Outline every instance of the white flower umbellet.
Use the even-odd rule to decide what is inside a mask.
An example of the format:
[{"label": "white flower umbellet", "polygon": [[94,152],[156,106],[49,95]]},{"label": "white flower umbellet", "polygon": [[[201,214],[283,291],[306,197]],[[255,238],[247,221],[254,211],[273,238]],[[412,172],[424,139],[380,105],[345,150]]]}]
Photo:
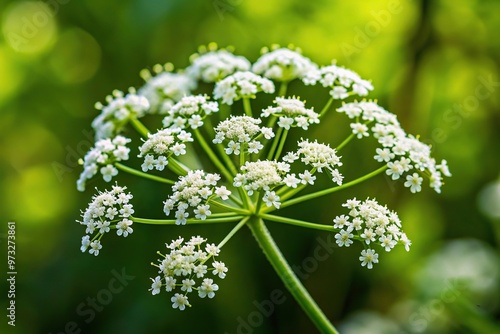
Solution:
[{"label": "white flower umbellet", "polygon": [[100,172],[106,182],[110,182],[113,176],[117,175],[118,171],[114,166],[114,162],[124,161],[128,160],[130,149],[126,147],[126,144],[130,142],[131,140],[122,136],[117,136],[112,139],[102,139],[97,141],[94,146],[85,156],[82,163],[84,169],[77,181],[77,188],[80,192],[85,190],[86,181],[91,178],[96,174]]},{"label": "white flower umbellet", "polygon": [[223,121],[214,129],[216,133],[212,143],[219,144],[227,142],[225,150],[226,154],[230,155],[232,154],[239,155],[242,148],[245,152],[252,153],[257,153],[264,147],[257,139],[262,136],[266,139],[270,139],[275,136],[271,128],[261,127],[258,125],[263,121],[247,116],[230,116],[232,117]]},{"label": "white flower umbellet", "polygon": [[96,133],[96,140],[114,137],[123,129],[130,119],[143,117],[150,108],[150,104],[147,98],[133,93],[130,93],[126,95],[121,91],[115,90],[112,95],[107,96],[106,99],[109,105],[104,106],[100,103],[96,103],[95,108],[102,111],[92,122],[92,126]]},{"label": "white flower umbellet", "polygon": [[273,82],[267,79],[248,71],[244,72],[237,72],[216,83],[213,93],[214,99],[221,99],[224,104],[232,105],[234,101],[236,101],[242,98],[255,98],[258,92],[262,92],[270,94],[275,92],[275,87]]},{"label": "white flower umbellet", "polygon": [[310,124],[317,124],[320,122],[318,114],[311,109],[305,108],[305,103],[298,98],[294,97],[289,98],[277,97],[274,101],[277,106],[275,107],[269,107],[263,110],[261,114],[262,117],[267,117],[274,116],[279,118],[278,126],[288,130],[292,127],[300,127],[305,130],[307,130]]},{"label": "white flower umbellet", "polygon": [[310,59],[300,54],[300,52],[292,50],[288,48],[278,48],[267,53],[268,49],[263,49],[263,55],[252,65],[252,71],[258,74],[273,80],[285,82],[298,78],[300,79],[304,77],[309,73],[317,69],[317,65],[313,63]]},{"label": "white flower umbellet", "polygon": [[209,97],[205,95],[195,95],[193,96],[185,96],[177,103],[170,108],[167,113],[168,114],[163,120],[164,127],[178,128],[183,129],[190,128],[195,129],[201,127],[203,124],[203,120],[209,115],[219,110],[217,102],[209,101]]},{"label": "white flower umbellet", "polygon": [[360,261],[362,262],[362,266],[366,265],[368,269],[372,268],[374,263],[378,263],[378,255],[373,248],[374,244],[380,246],[389,253],[397,244],[402,244],[408,252],[411,244],[405,233],[401,231],[401,221],[396,213],[379,204],[375,199],[368,199],[361,201],[354,198],[345,202],[342,206],[350,210],[348,216],[342,215],[337,217],[333,220],[335,229],[339,229],[339,231],[335,236],[338,245],[348,247],[355,240],[360,241],[365,248],[361,253]]},{"label": "white flower umbellet", "polygon": [[84,212],[82,212],[82,221],[78,222],[86,227],[85,231],[86,235],[82,238],[81,252],[86,252],[90,245],[89,253],[97,256],[102,247],[101,240],[104,234],[110,232],[111,228],[116,229],[116,235],[126,237],[134,231],[131,227],[133,223],[130,218],[134,211],[133,207],[129,202],[133,195],[125,192],[126,188],[114,185],[110,191],[100,192],[92,197],[92,201]]},{"label": "white flower umbellet", "polygon": [[344,103],[337,111],[341,113],[345,113],[348,117],[355,120],[351,125],[354,134],[358,139],[372,135],[382,147],[376,149],[376,154],[374,157],[377,161],[386,163],[388,168],[385,173],[394,180],[397,180],[406,174],[406,181],[404,185],[409,188],[412,193],[421,191],[421,185],[423,181],[423,176],[429,177],[430,185],[438,194],[441,190],[442,182],[442,175],[447,176],[451,176],[446,164],[445,159],[439,166],[431,155],[431,149],[429,145],[423,143],[413,136],[407,134],[402,128],[395,115],[389,112],[372,101]]},{"label": "white flower umbellet", "polygon": [[[142,70],[141,75],[146,82],[142,88],[138,90],[138,95],[144,96],[149,102],[151,108],[147,111],[150,113],[166,114],[175,103],[179,101],[183,97],[189,95],[196,87],[196,81],[190,76],[184,73],[173,73],[168,70],[168,66],[164,66],[167,67],[164,71],[159,73],[155,76],[152,76],[148,70]],[[155,68],[163,69],[163,67],[158,64]]]},{"label": "white flower umbellet", "polygon": [[199,219],[204,220],[211,215],[210,206],[210,200],[217,198],[226,199],[232,193],[224,186],[216,187],[217,183],[220,179],[219,174],[212,174],[199,170],[189,171],[187,175],[179,177],[179,180],[172,187],[173,193],[164,203],[164,211],[167,216],[175,209],[176,225],[185,225],[189,216]]},{"label": "white flower umbellet", "polygon": [[[153,264],[158,268],[159,277],[151,278],[152,282],[150,290],[153,295],[159,294],[163,288],[168,292],[175,292],[171,299],[172,307],[180,310],[184,310],[186,306],[191,307],[187,294],[197,290],[199,298],[214,298],[216,292],[219,288],[212,278],[204,277],[211,273],[214,278],[218,277],[224,279],[228,270],[224,263],[213,259],[220,253],[219,248],[213,244],[208,244],[203,248],[202,246],[207,240],[196,235],[186,242],[180,237],[169,244],[165,244],[170,253],[164,255],[158,252],[161,257],[157,264]],[[211,267],[206,264],[212,259]]]},{"label": "white flower umbellet", "polygon": [[193,141],[191,134],[179,129],[163,129],[154,134],[148,134],[148,138],[140,148],[140,152],[139,157],[144,157],[144,162],[141,166],[144,172],[154,169],[161,171],[168,165],[168,160],[172,155],[177,156],[186,154],[186,143]]},{"label": "white flower umbellet", "polygon": [[250,70],[251,64],[244,56],[237,56],[226,50],[223,49],[219,50],[212,50],[208,52],[199,54],[193,54],[190,59],[192,64],[186,69],[186,73],[195,80],[200,80],[207,83],[213,83],[219,81],[227,76],[239,71],[246,71]]}]

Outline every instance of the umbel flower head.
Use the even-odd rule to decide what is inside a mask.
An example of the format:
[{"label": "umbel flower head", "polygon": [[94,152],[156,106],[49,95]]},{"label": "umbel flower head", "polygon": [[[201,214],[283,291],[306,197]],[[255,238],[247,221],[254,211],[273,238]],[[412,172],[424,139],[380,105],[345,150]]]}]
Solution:
[{"label": "umbel flower head", "polygon": [[378,255],[372,247],[379,246],[387,252],[391,251],[397,244],[402,244],[408,252],[411,242],[401,230],[401,223],[397,213],[389,210],[384,206],[379,205],[375,199],[368,199],[361,201],[354,198],[345,202],[342,206],[350,210],[347,216],[343,215],[338,216],[333,220],[334,224],[334,228],[340,231],[335,235],[336,243],[341,247],[348,247],[356,240],[361,241],[364,247],[360,257],[361,265],[371,269],[375,263],[378,263]]},{"label": "umbel flower head", "polygon": [[222,99],[222,102],[229,105],[232,105],[234,101],[244,98],[256,98],[256,93],[261,92],[270,94],[275,92],[275,87],[272,81],[257,75],[249,71],[237,72],[228,76],[216,83],[213,94],[215,99]]},{"label": "umbel flower head", "polygon": [[376,138],[380,146],[376,151],[375,159],[380,162],[386,163],[388,168],[385,173],[393,179],[391,180],[397,180],[403,176],[407,176],[404,185],[409,188],[412,193],[421,191],[421,185],[424,179],[420,175],[427,177],[430,181],[430,185],[438,194],[441,190],[442,182],[442,175],[450,177],[451,174],[444,159],[439,165],[431,155],[431,147],[419,141],[416,137],[409,135],[403,130],[398,121],[396,115],[389,112],[372,101],[356,102],[346,103],[336,111],[341,113],[345,113],[348,117],[355,120],[351,125],[353,135],[360,139],[371,135]]},{"label": "umbel flower head", "polygon": [[251,64],[245,57],[235,55],[228,50],[223,49],[217,50],[217,46],[215,43],[211,43],[208,48],[200,47],[200,53],[193,54],[190,58],[191,64],[187,69],[186,72],[191,78],[207,83],[214,83],[238,71],[249,71]]},{"label": "umbel flower head", "polygon": [[193,141],[191,134],[179,129],[163,129],[154,134],[148,134],[148,138],[139,149],[140,151],[139,157],[144,157],[144,162],[141,166],[144,172],[154,169],[161,171],[168,165],[168,160],[172,155],[177,156],[186,154],[186,143]]},{"label": "umbel flower head", "polygon": [[98,194],[93,196],[92,201],[84,212],[82,212],[82,220],[80,224],[86,227],[85,231],[86,235],[82,238],[81,251],[86,252],[89,248],[89,253],[97,256],[102,248],[101,241],[102,237],[112,229],[116,230],[116,235],[126,237],[133,232],[132,226],[133,222],[130,217],[134,212],[133,206],[129,202],[133,197],[131,193],[125,193],[126,187],[121,187],[115,184],[110,191],[98,192]]},{"label": "umbel flower head", "polygon": [[226,154],[231,155],[229,154],[239,155],[241,150],[243,150],[249,153],[257,153],[264,147],[262,143],[256,139],[262,136],[266,139],[271,139],[274,135],[272,128],[262,127],[258,125],[263,121],[247,116],[231,116],[230,118],[223,121],[215,128],[215,137],[212,143],[219,144],[227,142],[225,150]]},{"label": "umbel flower head", "polygon": [[[287,277],[297,300],[305,309],[313,309],[312,317],[323,314],[307,295],[299,280],[288,266],[265,224],[287,224],[334,233],[337,244],[341,247],[360,247],[359,259],[361,266],[371,269],[380,261],[384,250],[388,253],[401,244],[408,252],[411,244],[396,213],[370,197],[365,200],[349,199],[342,205],[349,211],[343,214],[333,207],[332,223],[306,222],[282,215],[283,208],[333,194],[339,197],[340,191],[384,173],[394,180],[401,180],[411,193],[421,192],[425,178],[436,192],[440,192],[444,177],[451,176],[445,159],[438,163],[432,155],[430,146],[404,131],[396,116],[372,100],[352,101],[351,96],[367,96],[373,89],[372,83],[353,71],[336,64],[319,66],[303,55],[299,48],[274,46],[254,62],[233,53],[231,48],[220,49],[213,43],[192,56],[188,67],[174,72],[172,64],[153,66],[153,72],[141,71],[146,83],[136,91],[130,88],[128,95],[117,91],[106,98],[107,105],[96,104],[101,113],[92,122],[97,140],[82,161],[83,169],[76,187],[83,191],[88,180],[99,173],[107,183],[120,172],[143,178],[159,203],[148,205],[158,218],[144,218],[133,215],[132,194],[125,192],[126,188],[116,185],[110,190],[96,194],[78,222],[86,227],[80,250],[99,255],[102,237],[113,230],[120,236],[126,237],[133,232],[132,223],[160,225],[227,224],[229,233],[217,244],[204,245],[207,239],[197,236],[185,240],[181,237],[167,244],[167,253],[158,252],[160,259],[154,265],[159,271],[153,279],[150,290],[154,296],[164,290],[171,293],[170,299],[173,308],[184,310],[189,306],[192,291],[201,298],[213,298],[220,289],[217,280],[225,277],[227,269],[224,263],[215,260],[221,249],[243,226],[247,226],[281,277]],[[381,166],[367,173],[363,164],[348,165],[348,144],[370,137],[377,147],[371,155]],[[313,137],[311,129],[326,121],[332,137],[327,144]],[[316,89],[329,99],[319,106],[298,97]],[[347,138],[338,138],[344,131],[337,131],[335,117],[342,117],[344,113],[350,120]],[[322,316],[312,319],[323,328],[330,326]],[[134,128],[143,139],[137,140],[126,131]],[[141,159],[128,159],[131,153]],[[308,100],[316,101],[316,92]],[[312,86],[301,90],[304,85]]]},{"label": "umbel flower head", "polygon": [[202,246],[207,240],[197,236],[184,243],[184,239],[180,237],[169,244],[165,244],[170,253],[164,255],[158,252],[161,257],[157,264],[153,264],[158,270],[159,275],[152,279],[152,284],[150,290],[154,296],[163,290],[174,293],[171,299],[173,309],[185,310],[186,306],[191,307],[188,297],[189,293],[196,292],[200,298],[214,298],[215,294],[220,288],[214,281],[215,278],[224,279],[228,270],[223,262],[213,260],[219,255],[220,250],[215,244],[209,244]]},{"label": "umbel flower head", "polygon": [[217,183],[220,179],[220,175],[216,174],[206,173],[200,170],[190,171],[186,176],[181,176],[178,181],[172,187],[173,193],[164,203],[164,213],[168,216],[175,207],[176,225],[185,225],[189,216],[194,216],[194,218],[204,220],[211,215],[210,206],[209,204],[211,199],[218,198],[226,201],[231,193],[225,186],[217,187]]},{"label": "umbel flower head", "polygon": [[195,129],[203,125],[203,120],[209,115],[218,111],[218,103],[209,101],[209,97],[205,95],[196,95],[194,96],[186,96],[168,110],[168,115],[163,120],[164,127],[178,128],[183,129],[190,128]]},{"label": "umbel flower head", "polygon": [[166,64],[163,66],[158,64],[153,67],[153,71],[157,73],[154,77],[149,70],[145,69],[140,73],[145,82],[144,86],[139,89],[138,94],[145,97],[149,101],[150,107],[147,112],[151,113],[166,114],[176,102],[177,102],[183,97],[191,94],[191,91],[197,87],[196,82],[190,75],[181,72],[177,73],[172,72],[173,68],[173,64]]},{"label": "umbel flower head", "polygon": [[104,181],[110,182],[113,176],[117,176],[118,172],[114,165],[115,162],[124,161],[128,160],[130,149],[125,145],[132,140],[119,135],[112,139],[108,138],[98,140],[93,148],[87,153],[82,161],[80,161],[84,169],[77,182],[77,188],[80,192],[85,190],[86,182],[99,172],[102,174]]},{"label": "umbel flower head", "polygon": [[302,79],[309,73],[317,69],[317,65],[312,62],[309,58],[302,56],[298,47],[294,50],[290,48],[281,48],[275,44],[274,50],[270,51],[266,47],[260,51],[264,54],[252,65],[252,71],[267,78],[283,82],[287,82],[297,78]]},{"label": "umbel flower head", "polygon": [[291,127],[300,127],[305,130],[307,130],[310,124],[317,124],[320,122],[318,114],[311,109],[305,108],[305,103],[298,98],[294,97],[285,98],[281,97],[277,97],[274,101],[277,106],[275,107],[269,107],[263,110],[261,114],[262,117],[269,117],[271,116],[278,117],[278,126],[287,130]]},{"label": "umbel flower head", "polygon": [[135,94],[133,88],[130,93],[126,95],[122,92],[117,90],[113,91],[113,94],[106,97],[108,104],[105,106],[99,102],[95,104],[96,109],[101,110],[101,113],[92,121],[92,126],[96,133],[95,135],[96,140],[113,137],[118,134],[127,124],[131,119],[140,118],[144,116],[150,107],[150,103],[146,97]]}]

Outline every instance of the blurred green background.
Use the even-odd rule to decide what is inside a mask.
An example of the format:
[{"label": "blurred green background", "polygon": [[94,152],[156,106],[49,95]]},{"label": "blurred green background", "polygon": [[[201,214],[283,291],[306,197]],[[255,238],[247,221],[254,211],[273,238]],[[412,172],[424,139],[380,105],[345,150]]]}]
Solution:
[{"label": "blurred green background", "polygon": [[[432,145],[435,158],[448,160],[453,177],[448,180],[440,196],[427,188],[417,195],[381,176],[360,186],[286,211],[287,215],[316,222],[330,223],[347,197],[374,197],[399,213],[413,246],[408,254],[401,249],[380,255],[380,262],[372,271],[359,267],[359,245],[336,250],[303,280],[305,285],[333,323],[347,333],[490,333],[499,328],[500,164],[500,38],[500,2],[493,0],[383,1],[259,1],[243,0],[141,1],[54,0],[33,2],[15,1],[0,3],[0,185],[1,249],[6,254],[6,221],[15,221],[17,235],[16,328],[6,326],[7,280],[1,281],[2,333],[92,333],[315,333],[315,328],[286,291],[286,300],[268,317],[255,317],[256,304],[268,299],[273,289],[285,290],[246,228],[226,245],[221,257],[231,270],[214,300],[195,300],[193,308],[183,312],[172,310],[167,294],[152,297],[147,290],[156,271],[149,265],[163,245],[178,236],[201,235],[216,243],[231,229],[228,225],[161,227],[135,225],[135,233],[126,239],[107,237],[103,251],[97,258],[79,251],[83,228],[74,221],[90,200],[94,187],[107,188],[103,181],[94,181],[85,193],[76,192],[75,183],[81,170],[76,161],[92,146],[91,121],[98,113],[92,106],[114,90],[141,86],[140,69],[169,61],[182,68],[188,65],[188,58],[200,45],[215,41],[221,46],[234,45],[237,53],[255,62],[262,46],[295,44],[317,64],[329,64],[333,59],[372,81],[376,89],[369,95],[398,116],[404,128]],[[327,235],[319,232],[269,224],[290,263],[300,266]],[[167,196],[166,189],[121,174],[116,179],[135,193],[135,210],[145,217],[162,217],[162,202]],[[349,179],[374,169],[373,146],[354,143],[344,153],[344,172]],[[344,138],[349,128],[339,126],[344,116],[332,113],[308,135],[334,145]],[[103,297],[115,270],[134,277],[98,311],[90,311],[89,298]],[[289,92],[303,96],[319,111],[327,97],[326,90],[309,91],[292,84]],[[6,256],[2,256],[2,278],[6,270]],[[241,321],[259,324],[244,326]]]}]

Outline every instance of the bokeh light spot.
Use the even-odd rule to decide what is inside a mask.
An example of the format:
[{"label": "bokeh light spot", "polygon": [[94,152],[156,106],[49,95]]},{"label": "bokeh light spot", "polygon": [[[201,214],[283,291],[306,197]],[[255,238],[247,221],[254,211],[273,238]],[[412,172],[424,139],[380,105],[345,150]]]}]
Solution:
[{"label": "bokeh light spot", "polygon": [[55,21],[56,10],[41,1],[36,2],[18,2],[7,7],[4,13],[2,23],[2,30],[5,39],[10,47],[18,52],[29,54],[40,54],[48,50],[54,44],[57,33],[57,27]]},{"label": "bokeh light spot", "polygon": [[0,71],[1,75],[0,86],[0,106],[17,92],[23,80],[24,74],[21,67],[17,63],[12,54],[13,52],[7,47],[3,45],[0,45]]},{"label": "bokeh light spot", "polygon": [[54,48],[50,64],[55,74],[62,82],[71,84],[83,82],[93,77],[98,69],[100,64],[101,56],[101,48],[95,39],[89,33],[77,28],[72,28],[62,33],[59,38],[57,43]]},{"label": "bokeh light spot", "polygon": [[40,223],[57,224],[63,222],[57,221],[57,217],[61,217],[65,212],[67,208],[72,208],[73,197],[73,193],[66,193],[64,187],[61,187],[50,164],[45,164],[41,165],[37,165],[23,169],[19,177],[13,178],[8,181],[5,188],[6,193],[1,196],[9,202],[8,206],[11,210],[10,217],[18,221],[22,221],[26,225],[31,223],[39,225]]},{"label": "bokeh light spot", "polygon": [[478,196],[478,205],[481,212],[488,217],[492,219],[500,219],[500,181],[496,181],[486,185],[480,192]]}]

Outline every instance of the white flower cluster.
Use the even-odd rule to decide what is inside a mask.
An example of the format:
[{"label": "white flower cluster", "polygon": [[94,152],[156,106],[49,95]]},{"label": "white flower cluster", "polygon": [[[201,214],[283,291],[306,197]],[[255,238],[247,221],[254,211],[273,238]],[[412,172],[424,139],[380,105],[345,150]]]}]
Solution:
[{"label": "white flower cluster", "polygon": [[141,167],[144,172],[154,169],[161,171],[168,165],[168,159],[172,154],[178,156],[186,154],[186,142],[192,142],[193,140],[191,134],[179,129],[162,129],[154,134],[148,134],[148,138],[140,148],[140,152],[139,157],[144,157],[144,161]]},{"label": "white flower cluster", "polygon": [[186,69],[186,73],[196,80],[201,80],[208,83],[216,82],[226,77],[227,76],[239,71],[248,71],[250,68],[250,63],[244,56],[237,56],[226,50],[222,49],[220,50],[212,51],[202,54],[195,54],[190,57],[191,65]]},{"label": "white flower cluster", "polygon": [[85,191],[86,181],[99,172],[102,174],[104,181],[108,182],[111,181],[112,177],[118,175],[118,170],[113,166],[114,162],[128,160],[130,149],[126,147],[126,144],[130,142],[131,140],[122,136],[117,136],[111,140],[109,138],[98,140],[95,145],[85,156],[83,160],[83,170],[77,182],[77,191]]},{"label": "white flower cluster", "polygon": [[228,141],[225,151],[228,155],[232,154],[236,155],[240,154],[242,148],[247,153],[257,153],[265,146],[256,139],[262,135],[266,139],[270,139],[275,136],[271,128],[261,127],[258,125],[263,121],[247,116],[231,116],[230,118],[223,121],[214,129],[216,134],[213,143],[218,144]]},{"label": "white flower cluster", "polygon": [[248,71],[243,72],[237,72],[224,78],[215,84],[213,95],[215,99],[222,99],[222,102],[228,105],[232,105],[234,101],[236,101],[242,98],[255,98],[256,94],[261,91],[269,94],[274,93],[275,89],[273,82],[267,79]]},{"label": "white flower cluster", "polygon": [[[112,229],[116,229],[116,235],[126,237],[133,232],[132,226],[133,222],[129,218],[134,212],[132,204],[129,204],[130,199],[133,197],[131,193],[125,193],[126,187],[121,187],[115,184],[110,191],[100,192],[92,197],[92,201],[86,210],[82,214],[82,221],[76,221],[86,226],[85,235],[82,239],[81,246],[81,251],[85,253],[90,246],[89,253],[97,256],[102,248],[101,241],[102,236]],[[96,231],[98,232],[91,238],[92,234]]]},{"label": "white flower cluster", "polygon": [[180,176],[178,181],[172,186],[173,194],[164,201],[164,213],[168,216],[173,209],[176,208],[175,216],[177,225],[185,225],[190,214],[188,210],[191,206],[194,216],[194,218],[204,220],[211,215],[209,201],[213,198],[219,198],[226,201],[231,193],[225,186],[216,187],[217,183],[220,179],[220,175],[207,173],[201,170],[190,170],[186,176]]},{"label": "white flower cluster", "polygon": [[183,97],[191,94],[191,91],[196,88],[196,82],[188,75],[184,73],[174,73],[167,71],[162,72],[153,77],[151,75],[148,71],[143,71],[142,73],[146,83],[139,89],[138,94],[147,98],[150,104],[149,113],[167,114],[171,107]]},{"label": "white flower cluster", "polygon": [[307,109],[304,102],[298,98],[294,97],[285,98],[281,97],[277,97],[273,102],[278,106],[274,107],[269,107],[263,110],[260,117],[265,117],[274,116],[279,118],[277,125],[287,130],[291,127],[300,127],[305,130],[307,130],[310,124],[317,124],[320,122],[318,114],[311,109]]},{"label": "white flower cluster", "polygon": [[139,118],[145,115],[150,106],[149,101],[143,96],[131,93],[124,96],[123,92],[115,90],[113,94],[106,97],[108,105],[104,106],[100,103],[96,103],[95,108],[102,111],[92,122],[92,126],[96,133],[96,140],[113,137],[118,134],[131,118]]},{"label": "white flower cluster", "polygon": [[342,166],[342,162],[340,161],[340,157],[336,155],[336,150],[331,148],[329,145],[321,144],[316,141],[315,142],[311,142],[307,139],[298,142],[299,149],[295,152],[288,152],[283,158],[284,161],[291,163],[299,159],[303,163],[312,167],[321,173],[326,169],[332,177],[332,181],[341,186],[343,181],[343,176],[336,167]]},{"label": "white flower cluster", "polygon": [[215,244],[208,244],[202,249],[202,244],[207,240],[197,236],[184,243],[184,239],[180,237],[165,246],[170,250],[169,254],[164,255],[158,252],[161,257],[158,264],[152,264],[156,267],[158,267],[160,275],[152,279],[151,291],[153,295],[159,294],[163,287],[167,292],[172,292],[175,294],[171,297],[172,307],[183,311],[186,306],[191,307],[187,294],[197,290],[199,298],[213,298],[219,287],[212,278],[206,278],[207,273],[211,272],[214,277],[225,278],[228,269],[224,263],[220,261],[212,261],[211,266],[206,265],[207,261],[214,258],[219,255],[220,250]]},{"label": "white flower cluster", "polygon": [[290,171],[290,166],[288,163],[265,160],[259,160],[255,162],[251,162],[247,161],[241,168],[241,172],[236,175],[234,179],[233,186],[238,187],[243,187],[251,197],[254,191],[263,190],[264,192],[263,200],[268,207],[273,206],[280,208],[280,198],[272,189],[283,184],[295,188],[302,181],[295,176],[295,174],[288,174]]},{"label": "white flower cluster", "polygon": [[279,48],[270,52],[264,53],[253,65],[251,70],[255,73],[274,80],[287,82],[297,78],[304,78],[309,72],[317,69],[317,65],[312,62],[309,58],[305,57],[298,52],[285,48]]},{"label": "white flower cluster", "polygon": [[361,253],[360,260],[362,266],[367,266],[368,269],[372,269],[374,263],[378,263],[378,255],[375,250],[371,249],[371,245],[378,245],[388,252],[392,250],[398,243],[403,245],[408,252],[411,242],[401,230],[401,222],[396,212],[390,211],[387,207],[379,205],[377,201],[373,199],[367,199],[364,201],[360,201],[355,198],[346,201],[342,206],[350,210],[348,215],[342,215],[338,216],[333,220],[335,228],[341,230],[335,235],[336,243],[341,247],[348,247],[353,243],[353,239],[360,240],[365,248]]},{"label": "white flower cluster", "polygon": [[168,111],[168,115],[163,120],[164,127],[178,128],[183,129],[190,127],[195,129],[203,125],[203,119],[207,116],[219,110],[217,102],[208,101],[209,97],[205,95],[197,95],[184,97]]},{"label": "white flower cluster", "polygon": [[320,69],[309,71],[302,81],[307,85],[314,85],[318,82],[324,87],[331,87],[330,94],[334,99],[344,99],[354,94],[361,96],[368,95],[369,91],[373,90],[372,84],[368,81],[361,78],[358,74],[351,70],[334,65],[321,67]]},{"label": "white flower cluster", "polygon": [[[428,176],[430,180],[430,185],[435,191],[439,193],[442,185],[442,175],[449,177],[451,174],[448,168],[446,160],[442,160],[441,164],[436,164],[435,159],[431,157],[431,150],[430,146],[423,143],[411,135],[407,135],[398,122],[396,115],[389,112],[374,102],[369,101],[346,103],[340,108],[338,108],[338,112],[345,113],[349,118],[357,120],[351,126],[353,132],[359,138],[370,136],[370,131],[382,146],[376,149],[376,154],[374,157],[377,161],[386,163],[388,168],[385,172],[394,180],[398,180],[401,176],[406,175],[406,181],[404,185],[409,188],[412,193],[421,191],[421,186],[423,179],[420,175]],[[368,123],[375,122],[374,127],[368,128]]]}]

